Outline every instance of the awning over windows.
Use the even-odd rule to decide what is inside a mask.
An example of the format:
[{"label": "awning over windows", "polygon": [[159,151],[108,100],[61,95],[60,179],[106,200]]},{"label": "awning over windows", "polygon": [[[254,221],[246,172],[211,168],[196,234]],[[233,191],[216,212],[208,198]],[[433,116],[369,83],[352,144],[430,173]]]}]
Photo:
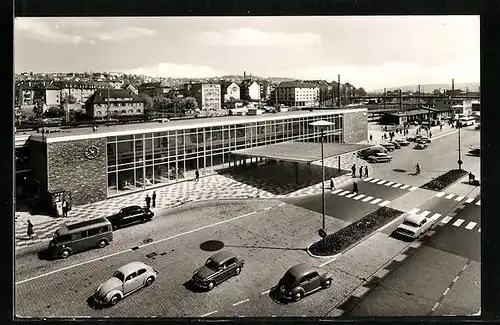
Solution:
[{"label": "awning over windows", "polygon": [[[314,161],[321,160],[321,143],[303,142],[286,142],[244,149],[233,151],[230,153],[237,156],[256,157],[302,163],[310,163]],[[324,159],[342,155],[348,153],[353,153],[372,146],[373,145],[353,144],[324,143]]]}]

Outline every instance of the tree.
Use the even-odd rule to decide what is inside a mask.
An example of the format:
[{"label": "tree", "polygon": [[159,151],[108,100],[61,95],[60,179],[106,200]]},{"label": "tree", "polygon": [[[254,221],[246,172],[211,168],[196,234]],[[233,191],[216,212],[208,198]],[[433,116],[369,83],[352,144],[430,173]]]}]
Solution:
[{"label": "tree", "polygon": [[366,96],[367,94],[364,88],[363,87],[359,87],[361,88],[358,88],[358,92],[359,96]]},{"label": "tree", "polygon": [[61,104],[73,104],[77,103],[77,99],[72,94],[68,94],[61,100]]},{"label": "tree", "polygon": [[195,110],[199,107],[198,106],[196,99],[192,97],[186,97],[184,100],[184,107],[185,105],[184,111]]},{"label": "tree", "polygon": [[153,108],[156,110],[165,110],[165,111],[170,109],[172,105],[172,101],[168,98],[166,98],[163,96],[158,96],[153,98]]},{"label": "tree", "polygon": [[144,93],[142,93],[138,96],[143,100],[144,100],[145,109],[151,109],[153,106],[154,102],[153,98],[152,98],[148,95]]},{"label": "tree", "polygon": [[41,103],[39,102],[37,102],[34,107],[33,109],[33,113],[37,116],[35,117],[41,117],[43,113],[43,107]]},{"label": "tree", "polygon": [[65,110],[62,108],[58,106],[51,106],[43,113],[43,117],[50,118],[56,118],[65,116]]}]

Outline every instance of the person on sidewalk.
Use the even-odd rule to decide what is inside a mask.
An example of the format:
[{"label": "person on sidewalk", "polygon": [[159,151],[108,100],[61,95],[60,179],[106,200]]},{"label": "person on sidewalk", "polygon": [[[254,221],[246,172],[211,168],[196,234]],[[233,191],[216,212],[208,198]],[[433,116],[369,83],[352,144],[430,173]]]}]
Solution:
[{"label": "person on sidewalk", "polygon": [[334,183],[334,178],[333,175],[330,179],[330,189],[333,190],[335,188]]},{"label": "person on sidewalk", "polygon": [[153,208],[156,207],[156,193],[157,192],[153,191],[152,198],[152,206]]},{"label": "person on sidewalk", "polygon": [[67,218],[68,216],[69,205],[67,201],[65,200],[63,200],[62,208],[63,210],[63,218]]},{"label": "person on sidewalk", "polygon": [[356,177],[356,168],[355,164],[353,164],[351,169],[352,171],[352,177]]},{"label": "person on sidewalk", "polygon": [[359,169],[359,177],[362,178],[363,178],[363,166],[360,166]]},{"label": "person on sidewalk", "polygon": [[432,133],[433,132],[429,131],[429,138],[432,138]]},{"label": "person on sidewalk", "polygon": [[469,172],[469,184],[473,184],[473,183],[475,179],[475,175],[471,172]]},{"label": "person on sidewalk", "polygon": [[353,185],[353,191],[354,193],[359,194],[358,190],[358,186],[356,182],[354,182]]},{"label": "person on sidewalk", "polygon": [[368,168],[366,165],[364,168],[364,177],[368,177]]},{"label": "person on sidewalk", "polygon": [[370,140],[370,144],[373,140],[373,135],[370,135],[369,140]]},{"label": "person on sidewalk", "polygon": [[145,200],[146,202],[146,206],[147,210],[149,210],[151,205],[151,199],[147,193]]},{"label": "person on sidewalk", "polygon": [[28,226],[27,230],[27,234],[29,238],[29,239],[33,239],[34,236],[33,225],[29,219],[27,221],[27,226]]},{"label": "person on sidewalk", "polygon": [[420,171],[420,166],[418,162],[415,167],[416,172],[415,175],[419,175],[421,170]]},{"label": "person on sidewalk", "polygon": [[199,180],[199,173],[198,168],[195,172],[195,181],[198,182]]},{"label": "person on sidewalk", "polygon": [[443,126],[444,125],[440,124],[440,131],[442,131]]}]

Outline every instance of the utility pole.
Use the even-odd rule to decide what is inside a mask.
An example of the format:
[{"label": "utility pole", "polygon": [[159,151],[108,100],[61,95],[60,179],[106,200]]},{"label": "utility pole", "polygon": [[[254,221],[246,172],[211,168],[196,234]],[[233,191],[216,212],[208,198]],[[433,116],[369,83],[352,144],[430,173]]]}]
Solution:
[{"label": "utility pole", "polygon": [[400,111],[403,111],[402,94],[402,91],[403,90],[399,89],[399,107]]},{"label": "utility pole", "polygon": [[338,74],[338,82],[337,87],[338,93],[337,91],[338,95],[338,108],[341,108],[341,94],[340,89],[341,91],[340,82],[340,74]]}]

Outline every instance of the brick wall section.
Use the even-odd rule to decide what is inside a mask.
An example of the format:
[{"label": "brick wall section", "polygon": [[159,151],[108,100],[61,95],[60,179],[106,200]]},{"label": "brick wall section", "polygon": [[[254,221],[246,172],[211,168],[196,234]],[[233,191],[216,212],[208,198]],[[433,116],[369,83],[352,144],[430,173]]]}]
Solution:
[{"label": "brick wall section", "polygon": [[[106,150],[106,138],[100,139],[90,139],[62,142],[48,143],[48,170],[49,190],[53,190],[62,189],[67,191],[71,191],[72,202],[72,206],[104,200],[107,198]],[[86,148],[92,145],[96,146],[99,150],[99,155],[94,159],[88,159],[84,153]]]},{"label": "brick wall section", "polygon": [[368,140],[368,117],[365,110],[361,112],[345,113],[343,115],[343,133],[344,143],[355,143]]},{"label": "brick wall section", "polygon": [[28,145],[30,149],[30,167],[35,179],[39,182],[40,187],[41,195],[43,195],[47,188],[47,166],[46,143],[44,142],[32,140],[28,140]]}]

